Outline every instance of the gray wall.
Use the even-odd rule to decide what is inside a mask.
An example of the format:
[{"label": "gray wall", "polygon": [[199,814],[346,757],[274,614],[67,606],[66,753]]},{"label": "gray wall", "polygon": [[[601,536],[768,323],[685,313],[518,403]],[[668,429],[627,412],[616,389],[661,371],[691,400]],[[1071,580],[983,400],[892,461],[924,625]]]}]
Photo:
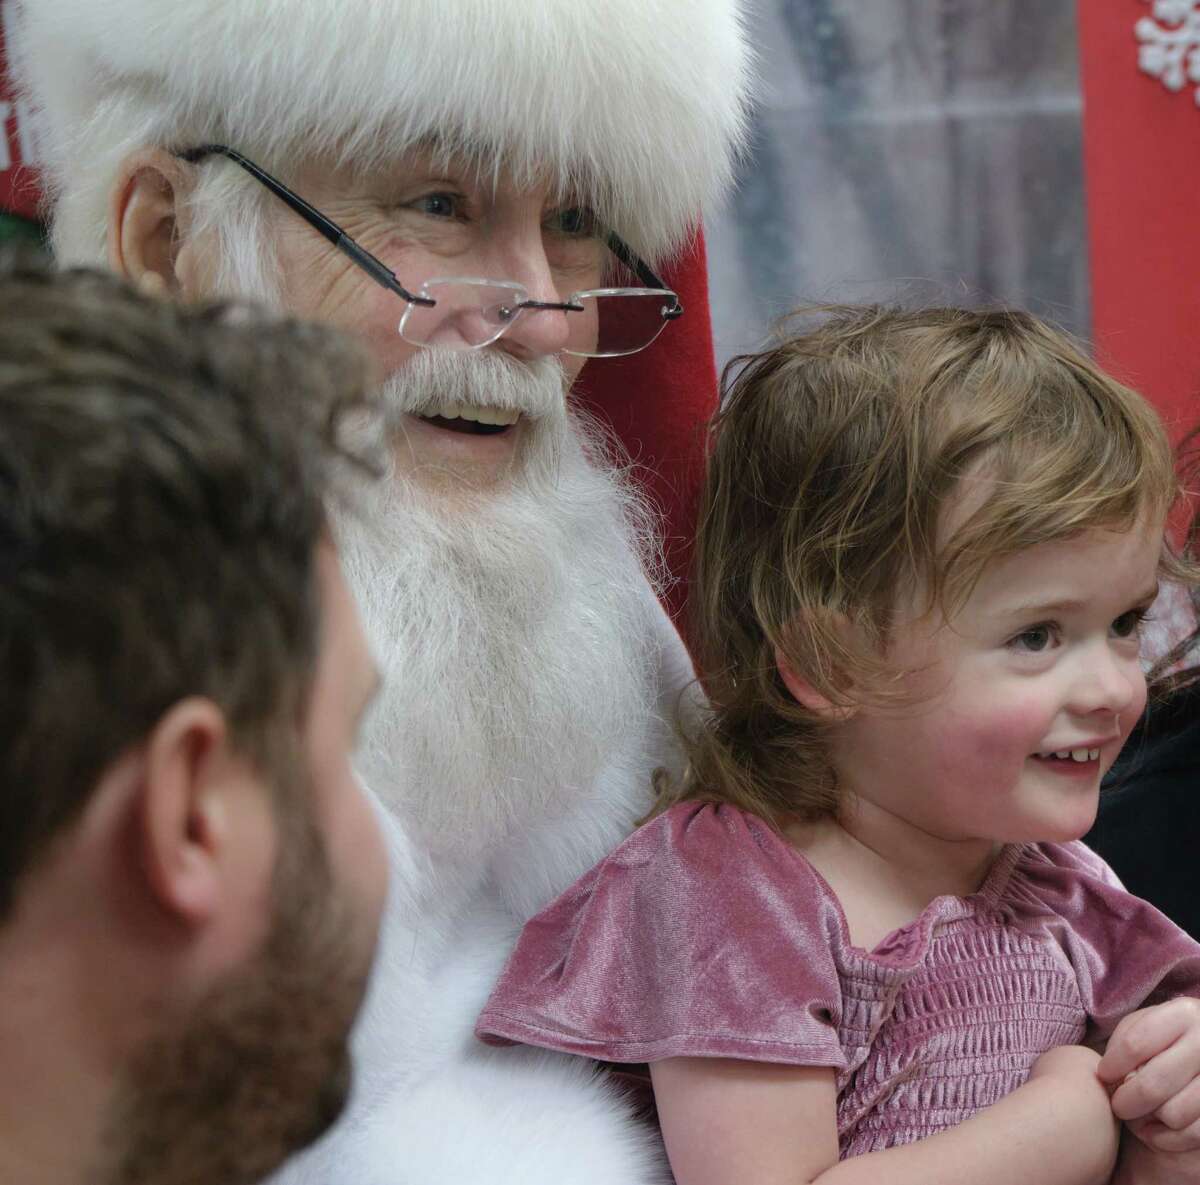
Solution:
[{"label": "gray wall", "polygon": [[1090,319],[1081,151],[1081,105],[1074,0],[757,0],[752,24],[767,88],[756,119],[753,153],[742,170],[739,190],[724,213],[708,225],[712,303],[719,362],[760,342],[770,320],[801,301],[862,300],[901,297],[955,301],[999,300],[1022,303],[1086,336]]}]

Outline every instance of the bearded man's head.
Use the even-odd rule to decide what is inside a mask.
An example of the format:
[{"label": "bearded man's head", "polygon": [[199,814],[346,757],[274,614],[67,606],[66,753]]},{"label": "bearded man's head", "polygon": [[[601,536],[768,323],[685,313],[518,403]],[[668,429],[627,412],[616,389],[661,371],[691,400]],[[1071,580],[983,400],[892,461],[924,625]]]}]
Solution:
[{"label": "bearded man's head", "polygon": [[18,0],[10,47],[18,82],[39,112],[55,249],[65,261],[106,261],[147,287],[190,295],[232,291],[353,330],[375,354],[391,414],[391,477],[339,531],[344,560],[387,680],[366,736],[367,781],[438,851],[471,857],[586,792],[604,755],[651,709],[653,529],[600,434],[565,398],[581,368],[644,347],[669,351],[673,324],[685,311],[655,269],[694,234],[705,207],[726,190],[745,127],[750,65],[738,0],[519,0],[339,0],[237,0],[214,7],[208,0]]}]

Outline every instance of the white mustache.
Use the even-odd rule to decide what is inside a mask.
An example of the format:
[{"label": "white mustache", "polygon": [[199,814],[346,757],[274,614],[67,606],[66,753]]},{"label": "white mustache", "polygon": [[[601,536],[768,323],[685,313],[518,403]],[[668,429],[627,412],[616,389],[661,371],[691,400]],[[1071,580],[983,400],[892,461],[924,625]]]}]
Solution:
[{"label": "white mustache", "polygon": [[562,365],[554,357],[541,357],[523,362],[497,350],[453,351],[422,349],[384,382],[380,392],[383,415],[391,427],[405,414],[434,415],[439,407],[454,404],[476,408],[494,408],[516,412],[533,420],[565,416],[565,393],[568,385]]}]

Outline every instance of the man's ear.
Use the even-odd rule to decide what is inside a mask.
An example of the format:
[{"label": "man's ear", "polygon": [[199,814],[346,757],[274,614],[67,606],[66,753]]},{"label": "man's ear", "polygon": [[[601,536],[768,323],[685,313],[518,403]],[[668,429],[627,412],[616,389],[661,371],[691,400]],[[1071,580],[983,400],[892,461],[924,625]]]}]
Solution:
[{"label": "man's ear", "polygon": [[181,226],[183,202],[192,185],[191,167],[167,151],[155,148],[136,151],[123,161],[111,193],[107,242],[110,267],[147,292],[156,295],[179,292],[185,285],[178,269],[179,247],[186,227]]},{"label": "man's ear", "polygon": [[775,663],[784,684],[790,694],[797,702],[811,711],[829,721],[844,721],[854,714],[855,709],[853,705],[835,703],[821,693],[807,680],[797,673],[778,644],[774,652]]},{"label": "man's ear", "polygon": [[224,714],[211,700],[194,697],[177,702],[160,719],[146,741],[138,816],[137,839],[147,880],[161,908],[188,926],[201,925],[212,917],[221,904],[221,847],[227,825],[222,780],[229,763],[229,734]]}]

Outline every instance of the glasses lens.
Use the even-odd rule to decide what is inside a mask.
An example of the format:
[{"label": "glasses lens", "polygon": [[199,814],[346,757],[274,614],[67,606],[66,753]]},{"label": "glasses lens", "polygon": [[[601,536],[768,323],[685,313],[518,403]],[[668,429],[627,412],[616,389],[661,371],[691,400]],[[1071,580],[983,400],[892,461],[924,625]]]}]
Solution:
[{"label": "glasses lens", "polygon": [[519,306],[528,296],[519,284],[466,278],[448,278],[427,281],[416,294],[436,301],[432,307],[415,304],[408,305],[399,325],[399,333],[406,341],[426,347],[456,350],[479,348],[497,339],[521,313]]},{"label": "glasses lens", "polygon": [[664,314],[675,305],[674,295],[666,290],[654,289],[620,289],[612,292],[586,295],[575,298],[594,318],[597,329],[597,344],[593,350],[568,351],[594,357],[620,356],[637,352],[652,343],[662,332],[668,322]]}]

